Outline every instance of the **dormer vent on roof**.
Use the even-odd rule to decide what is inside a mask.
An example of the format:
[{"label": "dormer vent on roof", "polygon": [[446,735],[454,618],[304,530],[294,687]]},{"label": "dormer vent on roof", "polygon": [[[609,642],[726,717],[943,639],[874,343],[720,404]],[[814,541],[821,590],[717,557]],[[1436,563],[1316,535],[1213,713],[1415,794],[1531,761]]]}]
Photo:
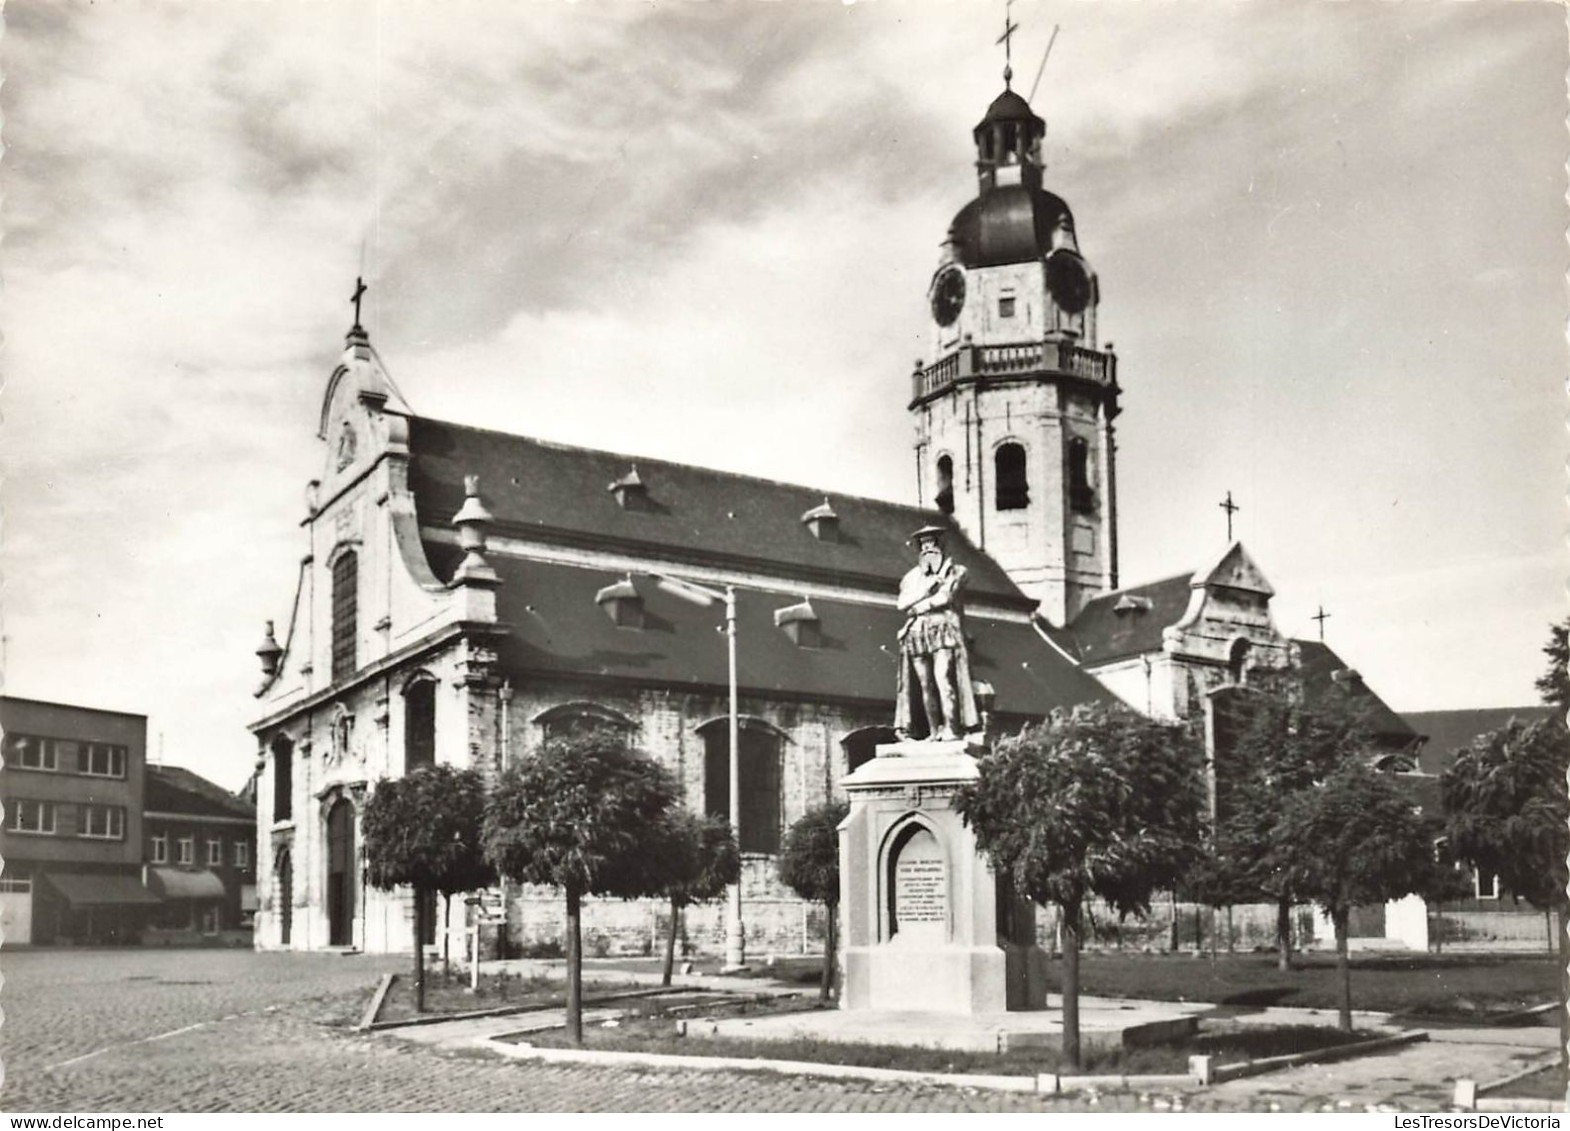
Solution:
[{"label": "dormer vent on roof", "polygon": [[1134,612],[1147,612],[1153,610],[1153,601],[1148,597],[1131,594],[1125,594],[1112,606],[1115,614],[1124,615]]},{"label": "dormer vent on roof", "polygon": [[649,510],[649,503],[646,486],[641,478],[634,464],[626,474],[609,484],[607,489],[613,493],[619,506],[627,510]]},{"label": "dormer vent on roof", "polygon": [[1362,678],[1359,671],[1349,668],[1332,671],[1331,678],[1334,683],[1350,689],[1360,687],[1362,683]]},{"label": "dormer vent on roof", "polygon": [[775,610],[773,615],[776,626],[782,628],[794,643],[800,647],[817,648],[822,646],[821,621],[807,598],[803,598],[800,603]]},{"label": "dormer vent on roof", "polygon": [[595,601],[606,613],[618,628],[643,629],[645,621],[643,600],[629,574],[621,580],[599,590],[595,596]]},{"label": "dormer vent on roof", "polygon": [[805,512],[801,517],[801,522],[806,525],[814,537],[820,541],[829,542],[839,542],[839,517],[826,497],[823,503]]}]

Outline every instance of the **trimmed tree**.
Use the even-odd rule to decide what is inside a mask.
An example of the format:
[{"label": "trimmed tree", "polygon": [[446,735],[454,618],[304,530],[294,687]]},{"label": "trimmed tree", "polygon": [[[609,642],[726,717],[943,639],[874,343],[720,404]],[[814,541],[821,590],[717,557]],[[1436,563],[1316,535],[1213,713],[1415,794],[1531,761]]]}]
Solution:
[{"label": "trimmed tree", "polygon": [[652,894],[665,896],[670,902],[670,916],[662,972],[662,986],[672,985],[676,941],[684,908],[692,904],[709,902],[724,896],[728,886],[740,880],[740,852],[728,821],[722,817],[697,815],[686,809],[676,808],[667,813],[659,830],[659,846],[649,854],[648,861],[656,871],[648,884]]},{"label": "trimmed tree", "polygon": [[565,895],[567,926],[567,1029],[572,1044],[582,1044],[581,901],[586,894],[632,898],[648,893],[650,872],[646,862],[657,849],[663,822],[679,793],[667,769],[632,748],[621,731],[600,728],[548,740],[538,755],[518,761],[496,785],[486,806],[482,838],[488,858],[502,874],[520,882],[556,887]]},{"label": "trimmed tree", "polygon": [[422,944],[428,932],[426,894],[435,892],[449,898],[454,893],[475,890],[495,882],[495,872],[483,854],[479,834],[485,806],[485,782],[476,771],[443,765],[425,765],[400,778],[380,780],[366,802],[362,819],[367,881],[383,891],[408,885],[414,892],[414,966],[416,1011],[425,1010],[425,967]]},{"label": "trimmed tree", "polygon": [[1294,888],[1296,847],[1283,826],[1290,808],[1287,799],[1312,790],[1345,763],[1369,760],[1373,752],[1365,738],[1364,713],[1354,701],[1337,695],[1309,705],[1282,689],[1249,689],[1237,690],[1217,702],[1216,807],[1211,868],[1199,876],[1205,899],[1222,903],[1248,902],[1262,897],[1276,905],[1277,965],[1283,971],[1291,969],[1291,907],[1308,897]]},{"label": "trimmed tree", "polygon": [[792,824],[783,841],[778,866],[781,880],[803,899],[822,904],[825,909],[825,953],[820,988],[820,1001],[828,1001],[834,984],[837,947],[837,909],[840,898],[839,848],[838,827],[849,814],[849,803],[844,801],[829,801],[810,810]]},{"label": "trimmed tree", "polygon": [[1040,904],[1054,904],[1061,914],[1063,962],[1063,1057],[1073,1066],[1080,1064],[1079,1001],[1079,951],[1082,918],[1087,900],[1098,895],[1122,915],[1147,911],[1153,891],[1169,888],[1183,876],[1199,848],[1205,807],[1202,746],[1192,728],[1153,721],[1119,706],[1088,705],[1005,738],[979,760],[979,778],[957,791],[955,805],[1000,875],[1013,874],[1018,890]]},{"label": "trimmed tree", "polygon": [[[1567,934],[1566,855],[1570,848],[1570,799],[1567,795],[1566,774],[1570,766],[1570,732],[1562,718],[1555,717],[1527,725],[1513,719],[1499,730],[1475,739],[1442,775],[1440,784],[1450,853],[1479,872],[1496,876],[1502,888],[1556,915],[1560,1001],[1567,1001],[1566,969],[1570,964],[1570,938]],[[1561,1063],[1565,1064],[1570,1012],[1560,1009]],[[1564,639],[1556,627],[1556,639]]]},{"label": "trimmed tree", "polygon": [[1339,1028],[1352,1030],[1348,926],[1353,905],[1380,903],[1418,891],[1428,882],[1433,865],[1431,838],[1409,799],[1389,777],[1355,758],[1336,768],[1322,784],[1283,797],[1282,844],[1290,848],[1287,883],[1301,896],[1317,903],[1333,921],[1341,993]]}]

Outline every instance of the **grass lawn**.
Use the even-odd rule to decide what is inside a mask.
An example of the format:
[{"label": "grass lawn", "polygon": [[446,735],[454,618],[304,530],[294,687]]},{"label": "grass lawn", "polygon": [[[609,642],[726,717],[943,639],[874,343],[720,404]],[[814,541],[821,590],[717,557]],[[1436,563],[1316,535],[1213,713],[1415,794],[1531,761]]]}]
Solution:
[{"label": "grass lawn", "polygon": [[[1295,955],[1293,971],[1277,971],[1273,955],[1221,955],[1213,962],[1206,956],[1086,954],[1081,957],[1081,993],[1092,995],[1176,1001],[1204,1001],[1237,1006],[1282,1006],[1331,1009],[1338,1008],[1340,987],[1333,955]],[[1351,965],[1352,1008],[1395,1013],[1414,1018],[1476,1020],[1555,1000],[1555,966],[1549,956],[1449,955],[1354,955]],[[1055,993],[1062,964],[1050,963]]]},{"label": "grass lawn", "polygon": [[[660,1012],[657,1000],[641,1004],[640,1015],[622,1018],[615,1026],[586,1026],[583,1048],[601,1051],[632,1051],[677,1055],[789,1060],[931,1072],[1025,1075],[1072,1071],[1060,1061],[1057,1048],[1030,1048],[998,1053],[814,1040],[809,1038],[774,1040],[720,1036],[677,1036],[671,1016]],[[1369,1038],[1369,1033],[1344,1034],[1334,1028],[1302,1026],[1268,1028],[1219,1022],[1189,1041],[1160,1047],[1085,1049],[1080,1072],[1095,1074],[1183,1074],[1191,1054],[1210,1054],[1225,1064],[1344,1045]],[[741,1003],[729,1008],[704,1010],[704,1018],[783,1012],[803,1012],[799,1002]],[[517,1042],[542,1047],[570,1048],[564,1029],[518,1035]]]},{"label": "grass lawn", "polygon": [[1566,1077],[1559,1065],[1548,1065],[1539,1071],[1512,1083],[1499,1090],[1486,1093],[1486,1098],[1522,1098],[1545,1099],[1564,1101],[1566,1095]]},{"label": "grass lawn", "polygon": [[[501,1008],[559,1008],[565,1005],[566,986],[564,981],[538,975],[524,976],[483,975],[477,992],[470,992],[468,978],[455,976],[448,980],[437,970],[427,972],[425,1015],[418,1014],[415,1009],[415,988],[410,974],[401,973],[391,988],[378,1015],[377,1021],[404,1020],[426,1015],[455,1014]],[[614,982],[598,981],[584,985],[585,1001],[590,1002],[602,995],[655,988],[619,980]],[[362,1010],[369,995],[359,1003]]]}]

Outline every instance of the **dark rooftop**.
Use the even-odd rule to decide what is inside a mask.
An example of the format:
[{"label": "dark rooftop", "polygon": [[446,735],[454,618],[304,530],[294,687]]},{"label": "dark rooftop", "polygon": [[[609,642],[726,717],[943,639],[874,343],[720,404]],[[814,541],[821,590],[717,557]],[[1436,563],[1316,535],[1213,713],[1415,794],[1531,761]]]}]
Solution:
[{"label": "dark rooftop", "polygon": [[1119,590],[1096,597],[1085,605],[1070,624],[1067,637],[1071,638],[1081,662],[1093,665],[1162,650],[1164,628],[1177,622],[1187,608],[1191,592],[1192,573],[1185,573],[1140,586]]},{"label": "dark rooftop", "polygon": [[[969,570],[969,592],[1027,611],[1033,606],[996,562],[978,551],[940,512],[665,461],[561,445],[449,423],[412,418],[410,482],[421,523],[444,528],[463,504],[465,475],[479,475],[481,499],[497,520],[499,532],[565,544],[645,553],[687,562],[749,567],[770,575],[894,591],[899,578],[915,559],[905,539],[923,525],[949,526],[948,552]],[[838,518],[832,538],[818,539],[802,518],[827,499]],[[635,467],[642,485],[624,505],[610,488]]]},{"label": "dark rooftop", "polygon": [[1502,728],[1513,718],[1529,724],[1551,717],[1554,713],[1553,708],[1542,705],[1519,707],[1465,709],[1402,713],[1402,718],[1414,731],[1427,737],[1420,754],[1420,767],[1427,773],[1438,774],[1448,767],[1458,752],[1468,747],[1474,738]]},{"label": "dark rooftop", "polygon": [[145,768],[144,808],[149,811],[255,819],[255,809],[238,796],[184,767],[161,764],[148,764]]},{"label": "dark rooftop", "polygon": [[[635,575],[632,582],[642,602],[643,628],[619,627],[596,601],[596,594],[626,576],[610,571],[492,555],[489,559],[504,583],[498,592],[498,616],[511,630],[501,648],[502,665],[511,672],[618,678],[645,683],[722,689],[728,681],[725,641],[715,630],[724,622],[722,609],[693,606],[658,589],[649,577]],[[738,590],[738,679],[743,692],[794,697],[888,702],[892,715],[897,661],[896,635],[903,618],[895,608],[829,600],[813,594],[810,605],[817,618],[821,647],[801,647],[774,621],[775,610],[798,604],[801,595]],[[1053,649],[1031,625],[995,620],[972,612],[968,619],[974,677],[995,687],[997,713],[1037,716],[1081,702],[1113,700],[1109,692]],[[432,559],[453,556],[453,547],[431,546]]]}]

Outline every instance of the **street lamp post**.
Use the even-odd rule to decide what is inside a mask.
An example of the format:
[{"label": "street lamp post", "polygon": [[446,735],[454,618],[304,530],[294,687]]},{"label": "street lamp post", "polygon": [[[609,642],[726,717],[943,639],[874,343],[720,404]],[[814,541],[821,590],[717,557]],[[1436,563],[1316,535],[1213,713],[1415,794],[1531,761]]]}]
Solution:
[{"label": "street lamp post", "polygon": [[[674,596],[700,606],[709,607],[718,601],[723,601],[725,610],[728,662],[729,717],[728,724],[728,801],[730,826],[740,845],[739,734],[736,603],[734,586],[727,585],[721,590],[670,575],[655,573],[658,587]],[[745,946],[740,879],[728,887],[726,927],[726,969],[736,969],[745,965]]]}]

